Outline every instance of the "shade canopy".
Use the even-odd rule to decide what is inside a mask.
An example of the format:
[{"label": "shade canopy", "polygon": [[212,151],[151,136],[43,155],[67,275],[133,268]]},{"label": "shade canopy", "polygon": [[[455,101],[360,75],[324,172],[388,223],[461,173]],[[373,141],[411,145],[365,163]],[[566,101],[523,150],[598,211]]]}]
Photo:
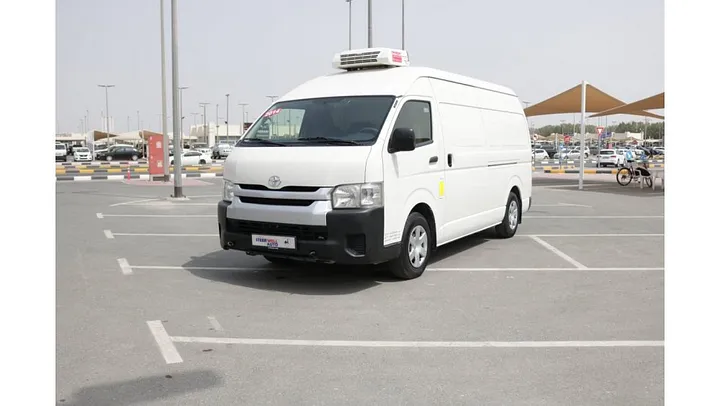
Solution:
[{"label": "shade canopy", "polygon": [[[582,85],[578,85],[559,94],[534,105],[528,107],[524,110],[526,117],[542,115],[558,114],[581,113]],[[586,112],[601,112],[623,106],[625,103],[589,84],[586,84]],[[635,109],[631,112],[626,112],[622,114],[637,115],[658,118],[664,118],[661,116],[641,110]]]},{"label": "shade canopy", "polygon": [[[590,117],[598,117],[619,114],[635,114],[631,112],[646,110],[664,109],[664,92],[663,92],[656,95],[631,103],[626,104],[609,109],[593,115]],[[654,118],[664,118],[661,115]]]}]

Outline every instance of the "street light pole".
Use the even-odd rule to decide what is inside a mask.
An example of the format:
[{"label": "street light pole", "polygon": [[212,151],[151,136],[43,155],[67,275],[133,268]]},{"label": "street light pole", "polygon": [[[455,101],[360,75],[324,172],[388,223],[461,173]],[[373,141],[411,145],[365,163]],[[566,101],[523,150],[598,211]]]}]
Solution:
[{"label": "street light pole", "polygon": [[244,131],[245,117],[246,117],[245,112],[245,106],[249,105],[247,104],[249,103],[238,103],[239,106],[241,106],[242,115],[241,118],[241,131],[240,129],[241,135],[245,132]]},{"label": "street light pole", "polygon": [[348,50],[352,50],[352,1],[354,0],[345,0],[348,4],[349,17],[348,18]]},{"label": "street light pole", "polygon": [[167,110],[166,79],[166,71],[165,40],[164,17],[164,0],[160,0],[160,30],[161,52],[161,80],[162,104],[161,125],[161,129],[163,136],[162,140],[163,150],[163,181],[168,182],[170,178],[169,167],[169,143],[167,131]]},{"label": "street light pole", "polygon": [[207,116],[206,107],[209,103],[206,102],[199,103],[199,104],[203,109],[203,132],[204,140],[207,144],[208,142],[208,147],[210,146],[209,143],[207,127]]},{"label": "street light pole", "polygon": [[405,0],[402,0],[401,4],[402,12],[401,31],[402,29],[402,47],[401,49],[405,50]]},{"label": "street light pole", "polygon": [[226,94],[226,143],[229,142],[229,99],[230,93]]},{"label": "street light pole", "polygon": [[368,0],[368,17],[367,15],[368,23],[368,48],[372,48],[372,0]]},{"label": "street light pole", "polygon": [[218,139],[219,141],[219,103],[217,103],[216,106],[216,136]]},{"label": "street light pole", "polygon": [[[277,129],[277,124],[274,116],[271,117],[271,122],[273,126],[272,132],[269,135],[269,137],[273,135]],[[279,96],[274,95],[265,96],[271,100],[271,105],[273,104],[278,97]]]},{"label": "street light pole", "polygon": [[140,120],[140,113],[138,109],[137,114],[137,119],[138,131],[142,130],[141,129]]},{"label": "street light pole", "polygon": [[171,43],[172,61],[172,77],[173,99],[173,128],[174,150],[174,198],[184,198],[182,188],[182,144],[181,133],[182,135],[180,104],[180,99],[181,91],[179,85],[178,52],[177,29],[177,0],[171,0],[171,33],[172,39]]},{"label": "street light pole", "polygon": [[180,91],[179,95],[179,99],[180,107],[179,105],[180,117],[181,138],[181,142],[182,140],[182,131],[184,127],[183,103],[183,98],[182,91],[187,89],[190,87],[184,86],[181,87],[179,87],[179,91]]},{"label": "street light pole", "polygon": [[99,87],[101,87],[105,88],[106,108],[105,113],[106,111],[106,146],[109,147],[109,137],[110,125],[109,102],[108,89],[115,86],[116,85],[108,84],[100,84]]}]

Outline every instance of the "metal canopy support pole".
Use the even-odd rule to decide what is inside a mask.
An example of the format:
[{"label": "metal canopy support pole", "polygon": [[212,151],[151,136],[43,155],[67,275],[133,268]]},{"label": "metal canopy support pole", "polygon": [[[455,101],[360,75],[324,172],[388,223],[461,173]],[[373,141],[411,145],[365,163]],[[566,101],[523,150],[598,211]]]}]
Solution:
[{"label": "metal canopy support pole", "polygon": [[171,0],[171,25],[172,45],[171,49],[172,55],[172,79],[173,101],[173,116],[174,164],[174,198],[184,198],[182,188],[182,133],[180,111],[180,93],[179,84],[178,61],[177,24],[177,0]]},{"label": "metal canopy support pole", "polygon": [[170,178],[169,165],[169,143],[167,131],[167,110],[166,79],[166,73],[165,40],[164,17],[164,0],[160,0],[160,23],[161,33],[160,37],[161,43],[161,70],[162,92],[162,103],[161,126],[163,136],[162,140],[163,146],[163,181],[168,183]]},{"label": "metal canopy support pole", "polygon": [[584,154],[585,148],[585,126],[586,104],[586,90],[587,82],[583,80],[582,84],[581,101],[581,124],[580,133],[581,137],[580,146],[581,153],[579,177],[579,189],[582,190],[583,188],[584,168],[585,164]]}]

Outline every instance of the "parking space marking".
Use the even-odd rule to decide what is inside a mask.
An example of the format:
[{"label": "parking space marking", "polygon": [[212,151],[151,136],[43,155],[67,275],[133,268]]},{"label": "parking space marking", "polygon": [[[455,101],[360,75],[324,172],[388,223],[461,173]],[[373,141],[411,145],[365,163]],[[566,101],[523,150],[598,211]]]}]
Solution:
[{"label": "parking space marking", "polygon": [[[660,237],[665,235],[663,234],[653,234],[650,233],[646,234],[516,234],[516,237],[531,237],[529,238],[538,237]],[[210,237],[217,238],[219,234],[213,233],[208,234],[202,233],[121,233],[111,233],[110,230],[105,230],[107,236],[109,232],[111,236],[107,238],[113,238],[112,235],[117,236],[149,237]]]},{"label": "parking space marking", "polygon": [[123,274],[126,275],[130,275],[133,273],[132,268],[129,264],[126,258],[118,258],[117,260]]},{"label": "parking space marking", "polygon": [[167,364],[182,363],[183,359],[178,352],[171,338],[168,334],[160,320],[153,321],[147,321],[147,324]]},{"label": "parking space marking", "polygon": [[327,347],[402,348],[583,348],[606,347],[664,347],[664,341],[641,340],[635,341],[626,340],[610,341],[361,341],[339,340],[309,340],[275,339],[230,338],[210,337],[199,337],[171,336],[172,342],[179,343],[226,344],[249,345],[298,346]]},{"label": "parking space marking", "polygon": [[579,204],[563,203],[558,203],[556,204],[534,204],[530,207],[576,207],[591,208],[594,206],[588,205]]},{"label": "parking space marking", "polygon": [[[580,268],[563,267],[547,268],[475,268],[471,267],[461,268],[457,267],[453,268],[438,268],[428,267],[425,271],[432,272],[566,272],[593,271],[597,272],[614,271],[625,271],[629,272],[642,271],[663,271],[664,267],[636,267]],[[259,272],[272,270],[277,271],[294,269],[292,268],[270,268],[226,267],[204,266],[173,266],[153,265],[149,266],[139,265],[131,265],[130,269],[147,270],[166,270],[209,271],[225,271],[248,272]]]},{"label": "parking space marking", "polygon": [[211,214],[205,215],[190,214],[184,215],[179,215],[157,214],[111,214],[97,213],[97,217],[100,219],[107,217],[128,217],[151,218],[215,218],[218,216],[216,214],[210,215]]},{"label": "parking space marking", "polygon": [[115,207],[125,205],[132,205],[134,204],[160,200],[161,199],[154,198],[152,199],[147,199],[130,201],[112,204],[108,207]]},{"label": "parking space marking", "polygon": [[523,235],[520,236],[535,237],[618,237],[616,238],[625,237],[663,237],[665,234],[653,234],[650,233],[646,234],[543,234]]},{"label": "parking space marking", "polygon": [[532,236],[531,238],[538,243],[547,249],[563,259],[574,266],[578,269],[586,269],[587,267],[563,252],[557,248],[536,236]]},{"label": "parking space marking", "polygon": [[224,331],[223,327],[220,324],[217,319],[213,316],[207,316],[208,319],[210,324],[215,331],[219,331],[220,332]]},{"label": "parking space marking", "polygon": [[104,235],[105,235],[107,239],[114,239],[114,236],[111,230],[104,230]]},{"label": "parking space marking", "polygon": [[105,230],[107,236],[108,232],[111,236],[107,238],[113,238],[113,236],[137,236],[160,237],[218,237],[218,234],[185,234],[163,233],[110,233],[111,230]]},{"label": "parking space marking", "polygon": [[571,215],[567,216],[561,215],[535,216],[529,215],[527,216],[523,216],[523,219],[657,219],[664,218],[664,216],[627,215],[609,216],[575,216]]}]

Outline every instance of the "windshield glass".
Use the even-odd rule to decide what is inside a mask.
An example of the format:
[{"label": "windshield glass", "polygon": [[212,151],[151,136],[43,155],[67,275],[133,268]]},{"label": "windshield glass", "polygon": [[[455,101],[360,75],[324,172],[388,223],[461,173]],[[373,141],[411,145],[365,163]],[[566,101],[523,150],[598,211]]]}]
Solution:
[{"label": "windshield glass", "polygon": [[611,155],[615,154],[615,151],[613,150],[603,150],[599,152],[601,153],[599,154],[604,155]]},{"label": "windshield glass", "polygon": [[56,143],[56,150],[61,150],[65,149],[65,146],[63,145],[57,145]]},{"label": "windshield glass", "polygon": [[84,147],[77,148],[76,146],[75,151],[78,152],[89,152],[89,149]]},{"label": "windshield glass", "polygon": [[243,138],[235,145],[240,146],[341,145],[370,145],[375,141],[395,98],[391,96],[350,96],[288,101],[275,104],[251,127]]}]

